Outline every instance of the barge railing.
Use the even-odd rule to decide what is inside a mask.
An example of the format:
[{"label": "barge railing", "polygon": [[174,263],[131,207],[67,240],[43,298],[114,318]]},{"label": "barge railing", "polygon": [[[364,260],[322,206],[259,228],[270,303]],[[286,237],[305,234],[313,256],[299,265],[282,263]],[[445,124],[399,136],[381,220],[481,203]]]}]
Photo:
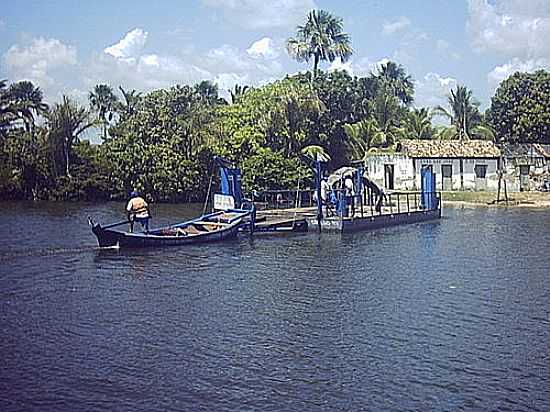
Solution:
[{"label": "barge railing", "polygon": [[[350,211],[344,212],[344,204],[354,211],[353,217],[361,217],[388,214],[410,213],[418,211],[435,210],[441,207],[441,192],[401,191],[390,191],[378,194],[366,189],[362,195],[346,196],[344,189],[332,190],[332,202],[324,202],[323,209],[325,217],[340,215],[344,217],[352,217]],[[278,210],[313,207],[316,205],[315,190],[310,188],[299,190],[267,190],[258,195],[254,196],[254,201],[258,210]],[[352,199],[354,203],[353,208],[351,203]]]}]

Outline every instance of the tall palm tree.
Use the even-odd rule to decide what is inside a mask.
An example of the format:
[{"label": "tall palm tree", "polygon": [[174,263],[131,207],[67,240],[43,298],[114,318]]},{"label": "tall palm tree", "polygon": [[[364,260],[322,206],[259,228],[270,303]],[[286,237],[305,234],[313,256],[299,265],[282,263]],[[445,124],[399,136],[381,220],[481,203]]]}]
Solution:
[{"label": "tall palm tree", "polygon": [[476,126],[481,123],[481,115],[478,108],[479,104],[472,96],[472,91],[465,86],[457,85],[456,91],[452,89],[448,97],[449,109],[439,106],[434,109],[434,113],[445,117],[449,119],[451,123],[450,129],[444,132],[447,137],[454,134],[454,138],[461,140],[470,139],[472,130]]},{"label": "tall palm tree", "polygon": [[351,40],[349,34],[343,32],[343,20],[339,17],[335,17],[328,12],[323,10],[312,10],[308,15],[305,25],[297,27],[296,37],[287,39],[286,47],[290,56],[300,62],[308,62],[313,58],[313,75],[315,78],[320,61],[328,61],[333,62],[336,58],[340,58],[344,62],[350,58],[353,52],[351,45]]},{"label": "tall palm tree", "polygon": [[407,135],[415,139],[431,139],[434,134],[434,130],[431,122],[432,114],[429,108],[415,108],[413,111],[409,112],[407,118],[406,123],[406,127]]},{"label": "tall palm tree", "polygon": [[99,84],[94,87],[94,90],[89,93],[89,98],[92,109],[97,113],[98,118],[101,122],[103,126],[103,140],[107,139],[107,128],[108,124],[111,120],[115,110],[118,100],[111,87],[105,84]]},{"label": "tall palm tree", "polygon": [[55,173],[59,176],[64,173],[68,177],[70,177],[70,162],[73,146],[78,140],[81,134],[86,130],[97,125],[99,120],[93,120],[90,112],[65,96],[63,96],[62,103],[55,104],[46,117],[48,129],[48,140],[53,153]]},{"label": "tall palm tree", "polygon": [[400,100],[404,104],[408,106],[414,101],[414,83],[411,76],[406,74],[406,72],[403,66],[391,61],[386,63],[381,65],[376,76],[375,77],[382,83],[382,87],[385,88],[385,91],[392,94]]}]

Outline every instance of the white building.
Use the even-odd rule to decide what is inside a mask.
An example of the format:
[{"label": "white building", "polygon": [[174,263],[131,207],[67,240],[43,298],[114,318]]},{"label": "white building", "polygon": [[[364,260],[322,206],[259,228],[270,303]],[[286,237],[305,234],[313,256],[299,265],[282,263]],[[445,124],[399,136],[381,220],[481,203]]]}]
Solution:
[{"label": "white building", "polygon": [[409,139],[398,142],[396,154],[368,154],[365,160],[365,169],[370,178],[380,185],[390,190],[419,190],[421,171],[422,167],[431,167],[436,176],[437,190],[470,190],[474,191],[483,190],[496,191],[498,187],[498,172],[501,152],[495,144],[489,141],[481,140],[427,140]]}]

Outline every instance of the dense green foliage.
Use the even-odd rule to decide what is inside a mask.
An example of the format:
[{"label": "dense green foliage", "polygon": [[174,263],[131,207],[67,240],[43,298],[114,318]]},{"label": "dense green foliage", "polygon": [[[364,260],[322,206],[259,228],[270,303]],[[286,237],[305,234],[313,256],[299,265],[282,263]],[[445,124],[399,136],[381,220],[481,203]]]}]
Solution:
[{"label": "dense green foliage", "polygon": [[488,117],[499,139],[510,142],[536,142],[550,144],[550,71],[540,70],[533,73],[516,73],[501,83],[492,99],[490,108],[488,112]]},{"label": "dense green foliage", "polygon": [[[447,108],[411,108],[414,98],[414,82],[401,65],[389,61],[367,77],[353,77],[344,71],[318,72],[318,63],[323,60],[346,59],[352,54],[349,38],[344,32],[341,19],[320,11],[310,13],[306,25],[298,27],[297,36],[286,43],[292,56],[302,60],[314,59],[314,71],[285,78],[257,88],[237,85],[230,91],[230,103],[219,96],[217,85],[205,80],[195,85],[179,85],[146,93],[103,84],[97,85],[89,92],[89,108],[67,97],[49,107],[44,103],[41,90],[28,81],[12,83],[0,80],[0,197],[5,198],[65,200],[72,199],[124,199],[134,187],[156,201],[197,201],[205,198],[212,170],[213,155],[229,158],[242,170],[245,192],[304,187],[312,184],[311,158],[324,158],[330,170],[363,158],[367,152],[380,149],[389,150],[402,138],[447,139],[488,138],[497,141],[550,143],[550,74],[543,70],[531,74],[517,73],[499,85],[488,114],[481,113],[471,91],[462,85],[451,91]],[[444,115],[451,122],[449,127],[434,127],[431,121],[434,114]],[[95,133],[99,145],[91,144],[81,137]]]}]

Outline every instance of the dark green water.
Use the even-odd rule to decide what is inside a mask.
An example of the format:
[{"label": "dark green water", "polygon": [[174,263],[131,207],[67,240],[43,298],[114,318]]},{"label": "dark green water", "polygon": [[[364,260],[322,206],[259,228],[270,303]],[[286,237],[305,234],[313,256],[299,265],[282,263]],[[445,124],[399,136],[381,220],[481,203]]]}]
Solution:
[{"label": "dark green water", "polygon": [[[411,410],[550,411],[550,210],[445,209],[443,220],[344,236],[309,234],[254,238],[243,237],[225,243],[179,248],[127,251],[99,250],[85,220],[91,214],[104,223],[124,218],[123,205],[4,203],[0,224],[0,411],[270,411],[402,411]],[[154,226],[195,215],[198,207],[154,205]]]}]

